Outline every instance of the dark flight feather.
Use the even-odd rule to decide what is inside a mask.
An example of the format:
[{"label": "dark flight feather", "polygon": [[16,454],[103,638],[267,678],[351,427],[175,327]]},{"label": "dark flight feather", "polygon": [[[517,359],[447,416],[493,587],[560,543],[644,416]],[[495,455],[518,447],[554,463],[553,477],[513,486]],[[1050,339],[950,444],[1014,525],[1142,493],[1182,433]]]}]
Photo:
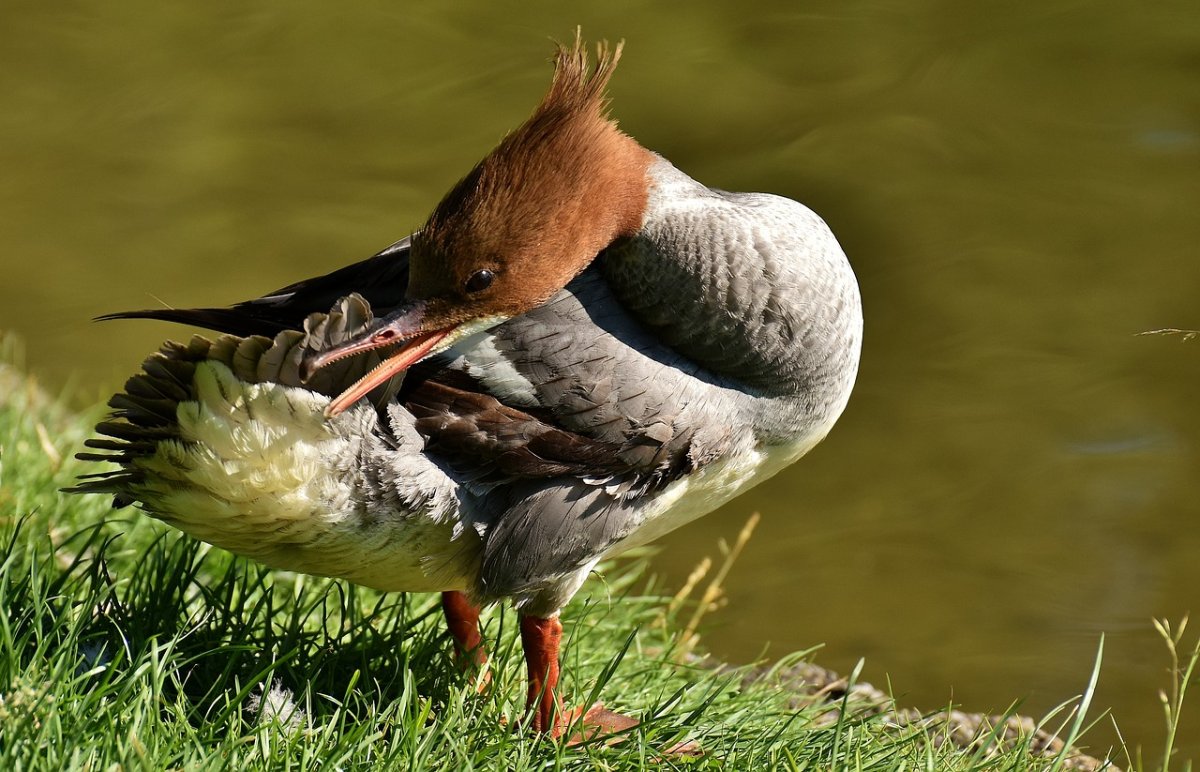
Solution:
[{"label": "dark flight feather", "polygon": [[309,314],[326,312],[341,298],[355,290],[370,303],[377,315],[382,315],[402,302],[407,285],[410,237],[406,237],[371,257],[324,275],[300,281],[269,293],[259,298],[238,303],[228,308],[148,309],[107,314],[97,317],[98,321],[121,319],[150,319],[187,324],[243,337],[257,335],[272,337],[283,330],[300,329]]}]

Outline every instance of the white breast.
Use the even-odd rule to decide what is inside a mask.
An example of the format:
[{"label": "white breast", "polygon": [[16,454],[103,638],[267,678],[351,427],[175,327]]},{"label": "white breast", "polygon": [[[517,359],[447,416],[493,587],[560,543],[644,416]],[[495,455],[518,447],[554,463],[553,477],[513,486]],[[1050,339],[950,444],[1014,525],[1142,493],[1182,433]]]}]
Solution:
[{"label": "white breast", "polygon": [[827,425],[790,443],[763,446],[748,440],[721,459],[670,485],[638,511],[641,524],[633,534],[609,549],[604,557],[612,557],[632,548],[646,544],[718,508],[750,488],[768,479],[806,454],[822,440],[834,423],[831,419]]}]

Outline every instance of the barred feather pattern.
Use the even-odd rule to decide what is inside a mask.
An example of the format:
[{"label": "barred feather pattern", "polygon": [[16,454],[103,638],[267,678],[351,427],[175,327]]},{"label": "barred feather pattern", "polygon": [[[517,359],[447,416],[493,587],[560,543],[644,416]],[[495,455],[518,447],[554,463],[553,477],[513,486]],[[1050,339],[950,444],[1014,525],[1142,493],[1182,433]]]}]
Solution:
[{"label": "barred feather pattern", "polygon": [[321,371],[313,381],[300,387],[299,364],[306,352],[338,343],[363,330],[373,319],[367,302],[353,295],[342,300],[329,314],[312,314],[303,331],[284,331],[273,338],[222,336],[214,341],[198,336],[186,344],[166,343],[110,402],[112,417],[96,427],[105,438],[89,440],[81,459],[115,462],[117,470],[86,476],[73,491],[113,493],[115,506],[136,503],[155,517],[199,539],[277,568],[344,578],[383,590],[431,591],[468,588],[474,583],[480,537],[462,524],[470,520],[471,497],[423,452],[424,441],[413,427],[413,417],[384,392],[372,396],[388,407],[382,412],[364,402],[330,420],[323,415],[332,394],[376,364],[379,356],[354,358]]}]

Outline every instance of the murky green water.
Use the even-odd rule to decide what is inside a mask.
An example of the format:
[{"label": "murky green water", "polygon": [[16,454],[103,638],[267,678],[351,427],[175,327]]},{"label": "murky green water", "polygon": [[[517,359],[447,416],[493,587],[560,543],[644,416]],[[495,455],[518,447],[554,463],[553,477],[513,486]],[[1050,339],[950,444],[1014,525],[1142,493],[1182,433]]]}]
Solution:
[{"label": "murky green water", "polygon": [[[26,336],[31,364],[49,382],[104,396],[172,329],[152,323],[89,324],[97,313],[157,304],[229,303],[366,255],[416,227],[445,189],[531,109],[548,79],[549,37],[568,38],[579,22],[589,37],[626,38],[628,51],[613,86],[614,111],[631,133],[710,186],[783,193],[813,205],[839,233],[863,284],[868,325],[863,370],[851,407],[829,440],[807,460],[720,512],[670,537],[658,564],[675,581],[756,508],[767,516],[728,585],[731,600],[708,644],[739,661],[825,643],[819,662],[844,670],[866,655],[869,679],[890,677],[902,700],[931,710],[953,699],[970,709],[1002,710],[1015,697],[1036,714],[1083,689],[1100,633],[1109,636],[1098,704],[1111,706],[1129,742],[1158,746],[1166,659],[1149,619],[1200,610],[1200,401],[1200,343],[1134,335],[1160,326],[1200,327],[1200,10],[1194,2],[860,2],[611,4],[579,14],[549,3],[416,11],[392,3],[345,9],[312,1],[253,11],[233,2],[186,7],[144,2],[6,3],[0,10],[0,325]],[[1184,726],[1187,752],[1200,757],[1200,720]]]}]

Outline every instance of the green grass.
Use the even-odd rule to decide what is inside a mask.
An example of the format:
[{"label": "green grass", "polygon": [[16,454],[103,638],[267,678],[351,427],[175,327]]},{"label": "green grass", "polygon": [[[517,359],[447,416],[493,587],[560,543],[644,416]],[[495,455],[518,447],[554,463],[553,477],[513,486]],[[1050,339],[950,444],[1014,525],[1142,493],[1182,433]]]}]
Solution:
[{"label": "green grass", "polygon": [[[654,765],[692,769],[1060,769],[1076,763],[1066,750],[1036,756],[1032,732],[1004,742],[998,729],[961,748],[940,721],[901,721],[849,684],[835,697],[798,699],[793,680],[781,677],[797,660],[780,663],[764,677],[748,678],[748,669],[714,668],[679,654],[693,607],[661,596],[636,560],[607,569],[604,580],[593,579],[565,613],[564,694],[582,704],[598,698],[645,721],[621,744],[591,743],[573,747],[522,735],[509,728],[524,701],[524,677],[514,615],[496,607],[484,616],[494,667],[493,688],[481,697],[451,662],[435,597],[375,593],[343,583],[271,571],[187,539],[132,509],[110,510],[106,499],[60,494],[82,467],[71,459],[92,422],[46,397],[14,366],[11,342],[0,356],[0,607],[0,769],[486,769],[631,769]],[[1073,737],[1088,726],[1086,711],[1067,705],[1045,724]],[[705,753],[697,758],[664,758],[660,751],[686,738],[697,741]]]}]

